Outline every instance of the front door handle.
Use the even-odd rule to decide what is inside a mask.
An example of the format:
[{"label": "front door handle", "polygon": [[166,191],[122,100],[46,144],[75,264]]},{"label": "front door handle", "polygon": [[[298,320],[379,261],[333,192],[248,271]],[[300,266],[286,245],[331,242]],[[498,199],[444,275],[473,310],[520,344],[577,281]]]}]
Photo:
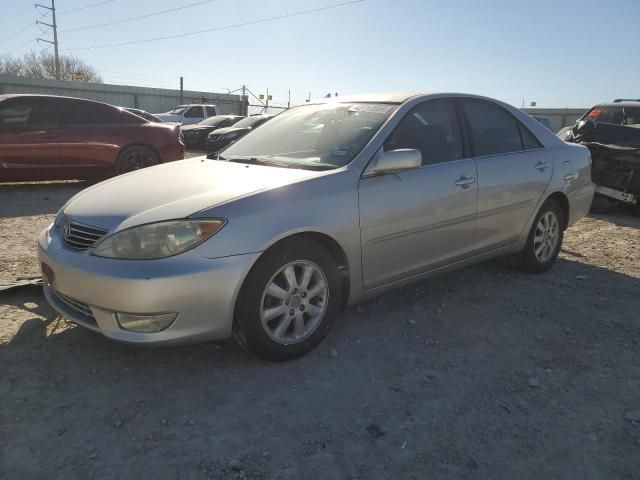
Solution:
[{"label": "front door handle", "polygon": [[476,180],[475,177],[471,177],[462,175],[455,183],[456,185],[464,189],[468,189],[470,185],[474,184]]},{"label": "front door handle", "polygon": [[535,166],[535,168],[542,172],[543,171],[547,169],[550,165],[548,162],[540,161]]}]

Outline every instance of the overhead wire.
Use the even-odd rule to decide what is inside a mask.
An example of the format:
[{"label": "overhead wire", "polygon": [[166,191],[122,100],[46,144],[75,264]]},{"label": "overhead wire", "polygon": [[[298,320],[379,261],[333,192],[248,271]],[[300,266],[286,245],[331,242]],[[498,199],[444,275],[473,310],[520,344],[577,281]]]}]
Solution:
[{"label": "overhead wire", "polygon": [[309,14],[350,5],[364,2],[366,0],[353,0],[351,1],[339,3],[317,8],[304,10],[276,16],[224,26],[195,31],[140,40],[108,44],[79,47],[64,49],[68,51],[91,50],[96,49],[113,47],[149,43],[159,41],[186,37],[206,33],[230,29],[267,22]]},{"label": "overhead wire", "polygon": [[99,2],[81,7],[80,7],[73,9],[57,12],[58,15],[62,15],[72,13],[99,6],[109,3],[112,3],[116,0],[105,0],[100,2]]},{"label": "overhead wire", "polygon": [[11,39],[30,28],[36,25],[35,22],[30,22],[29,24],[22,28],[17,31],[11,35],[1,40],[0,39],[0,44],[1,44]]},{"label": "overhead wire", "polygon": [[165,10],[155,12],[134,17],[130,17],[118,20],[97,24],[83,26],[62,30],[59,31],[62,33],[66,33],[80,31],[97,28],[125,23],[134,21],[159,15],[185,9],[204,4],[211,3],[218,0],[204,0],[202,1]]}]

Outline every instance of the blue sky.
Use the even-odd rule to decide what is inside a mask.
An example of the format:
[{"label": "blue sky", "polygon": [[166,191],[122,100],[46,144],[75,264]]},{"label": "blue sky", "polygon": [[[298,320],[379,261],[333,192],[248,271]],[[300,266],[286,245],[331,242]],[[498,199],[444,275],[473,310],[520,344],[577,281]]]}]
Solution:
[{"label": "blue sky", "polygon": [[[535,100],[539,106],[585,106],[619,97],[640,97],[640,42],[637,37],[640,0],[371,0],[310,14],[153,43],[83,50],[77,48],[145,39],[237,24],[345,2],[340,0],[218,0],[166,14],[117,25],[72,32],[65,30],[118,20],[199,2],[195,0],[113,0],[98,6],[69,13],[62,12],[94,4],[101,0],[57,0],[60,46],[63,53],[73,53],[97,68],[106,82],[176,88],[180,75],[185,76],[185,89],[222,91],[248,84],[257,94],[269,87],[277,102],[286,102],[287,90],[291,88],[294,103],[302,101],[309,90],[315,98],[330,92],[351,93],[394,90],[457,91],[484,94],[519,106]],[[39,17],[31,1],[0,0],[3,14],[0,18],[0,41]],[[39,33],[35,26],[0,44],[0,54],[12,51],[15,56],[41,46],[29,41]]]}]

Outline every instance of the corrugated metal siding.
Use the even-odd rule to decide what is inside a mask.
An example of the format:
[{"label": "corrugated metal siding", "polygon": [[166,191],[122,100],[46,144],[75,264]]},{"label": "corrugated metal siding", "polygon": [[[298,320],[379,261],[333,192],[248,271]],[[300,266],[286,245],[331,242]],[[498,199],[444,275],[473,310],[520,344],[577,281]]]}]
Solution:
[{"label": "corrugated metal siding", "polygon": [[[152,113],[164,112],[180,103],[180,94],[179,90],[153,88],[69,81],[43,80],[19,77],[0,75],[0,94],[19,93],[25,93],[59,95],[95,100],[118,106],[141,108]],[[222,113],[229,114],[242,114],[242,96],[211,92],[189,91],[185,90],[183,94],[183,103],[200,103],[202,97],[206,97],[208,103],[218,105]]]}]

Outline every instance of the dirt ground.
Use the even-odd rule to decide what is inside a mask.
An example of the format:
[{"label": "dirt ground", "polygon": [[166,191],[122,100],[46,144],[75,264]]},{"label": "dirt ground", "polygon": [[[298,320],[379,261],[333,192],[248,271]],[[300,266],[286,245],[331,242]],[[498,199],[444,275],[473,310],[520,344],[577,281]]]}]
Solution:
[{"label": "dirt ground", "polygon": [[[0,294],[0,479],[117,479],[166,478],[195,479],[640,479],[640,214],[616,210],[586,218],[566,233],[565,246],[557,263],[549,273],[533,276],[513,272],[499,262],[485,263],[391,292],[346,312],[319,349],[300,359],[282,364],[262,362],[245,354],[232,341],[167,349],[134,348],[118,344],[57,318],[37,287]],[[38,273],[34,240],[68,198],[88,184],[64,183],[0,186],[0,283]]]}]

